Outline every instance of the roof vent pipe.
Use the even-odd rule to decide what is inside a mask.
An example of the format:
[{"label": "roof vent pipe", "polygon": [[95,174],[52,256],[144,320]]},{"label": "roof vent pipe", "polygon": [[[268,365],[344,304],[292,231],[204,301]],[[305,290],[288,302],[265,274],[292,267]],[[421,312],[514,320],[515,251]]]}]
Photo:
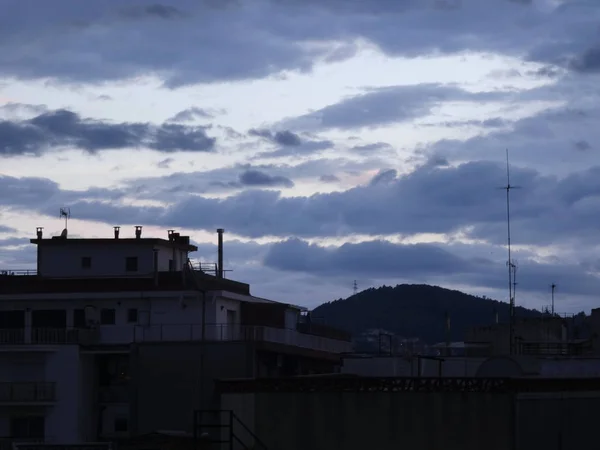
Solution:
[{"label": "roof vent pipe", "polygon": [[135,226],[135,235],[136,239],[140,239],[141,238],[142,230],[142,226]]},{"label": "roof vent pipe", "polygon": [[217,228],[218,238],[218,254],[217,277],[219,278],[223,278],[223,271],[224,273],[223,266],[223,237],[224,229],[220,228],[218,230]]},{"label": "roof vent pipe", "polygon": [[120,226],[116,226],[112,227],[114,228],[114,237],[115,239],[119,239]]},{"label": "roof vent pipe", "polygon": [[37,227],[36,230],[37,239],[41,240],[43,237],[43,227]]}]

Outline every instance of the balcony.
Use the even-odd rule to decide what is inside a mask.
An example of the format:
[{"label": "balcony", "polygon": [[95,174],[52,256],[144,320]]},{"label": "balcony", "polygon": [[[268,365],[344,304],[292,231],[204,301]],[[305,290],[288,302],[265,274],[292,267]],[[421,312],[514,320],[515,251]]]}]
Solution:
[{"label": "balcony", "polygon": [[43,438],[22,438],[0,437],[0,450],[14,450],[15,447],[20,448],[21,445],[36,444],[43,443],[45,439]]},{"label": "balcony", "polygon": [[9,403],[14,404],[43,403],[50,403],[56,401],[55,382],[0,382],[0,404],[5,404]]},{"label": "balcony", "polygon": [[210,341],[239,341],[266,342],[289,345],[314,350],[335,353],[344,353],[352,351],[352,345],[350,341],[303,333],[293,329],[285,329],[272,327],[217,324],[207,325],[203,334],[201,324],[164,324],[147,326],[135,325],[116,326],[112,325],[100,326],[94,329],[30,329],[0,330],[0,345],[27,345],[32,344],[45,345],[68,344],[93,345],[114,345],[147,342],[192,342],[205,340]]}]

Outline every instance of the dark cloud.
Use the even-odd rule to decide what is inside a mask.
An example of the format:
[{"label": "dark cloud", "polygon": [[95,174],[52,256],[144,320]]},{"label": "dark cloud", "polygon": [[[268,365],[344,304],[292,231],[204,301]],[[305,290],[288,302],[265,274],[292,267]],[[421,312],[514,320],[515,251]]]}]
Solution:
[{"label": "dark cloud", "polygon": [[320,181],[327,183],[335,183],[340,181],[340,180],[337,176],[328,174],[324,174],[326,175],[321,175],[319,178]]},{"label": "dark cloud", "polygon": [[578,72],[589,73],[596,73],[600,72],[600,45],[586,49],[581,55],[580,55],[571,60],[570,64],[570,68]]},{"label": "dark cloud", "polygon": [[311,155],[318,152],[332,148],[334,145],[332,141],[326,140],[319,140],[312,137],[302,137],[296,133],[286,130],[274,132],[266,129],[250,129],[247,133],[251,136],[262,138],[279,147],[278,149],[259,153],[254,156],[253,159],[274,158],[278,158],[296,155]]},{"label": "dark cloud", "polygon": [[431,127],[441,127],[439,126],[450,128],[473,127],[478,127],[490,129],[500,128],[510,126],[511,122],[503,118],[497,117],[481,120],[465,120],[447,121],[436,123],[425,123],[418,126]]},{"label": "dark cloud", "polygon": [[173,158],[166,158],[166,159],[159,161],[156,165],[158,168],[163,169],[169,169],[171,164],[175,161],[174,160]]},{"label": "dark cloud", "polygon": [[[50,78],[66,82],[101,82],[106,80],[127,79],[143,74],[155,74],[163,78],[168,86],[174,87],[192,83],[259,78],[289,70],[309,71],[316,60],[338,61],[355,55],[358,40],[372,44],[388,55],[409,57],[470,52],[497,53],[520,57],[525,54],[532,60],[551,64],[567,61],[575,54],[581,53],[578,70],[593,68],[593,55],[584,52],[595,32],[599,8],[595,2],[570,2],[554,8],[542,8],[531,2],[512,0],[492,0],[484,4],[479,0],[407,1],[372,0],[368,2],[356,0],[302,1],[257,0],[250,3],[209,1],[173,0],[167,3],[144,5],[128,0],[81,3],[77,0],[64,0],[56,4],[39,6],[38,1],[9,2],[0,21],[0,71],[6,76],[41,79]],[[98,39],[98,29],[105,30],[104,39]]]},{"label": "dark cloud", "polygon": [[590,144],[587,141],[583,140],[579,140],[574,143],[574,145],[577,150],[584,151],[590,150],[592,148]]},{"label": "dark cloud", "polygon": [[[0,178],[0,200],[4,205],[22,208],[26,206],[38,212],[54,215],[56,204],[69,204],[80,218],[108,223],[121,222],[208,230],[223,227],[240,236],[254,237],[273,236],[324,237],[329,236],[376,235],[462,232],[467,237],[502,244],[506,239],[505,198],[498,187],[506,183],[505,163],[472,162],[454,166],[444,167],[425,165],[408,174],[380,183],[358,186],[346,191],[287,197],[274,190],[246,190],[221,199],[190,195],[170,199],[168,208],[135,206],[118,203],[128,191],[99,189],[82,192],[60,191],[55,183],[41,179]],[[550,245],[557,241],[574,246],[596,238],[600,214],[597,200],[600,195],[600,167],[594,167],[560,178],[540,174],[534,170],[512,167],[512,183],[524,187],[512,194],[512,225],[515,244]],[[104,200],[113,198],[111,204]]]},{"label": "dark cloud", "polygon": [[15,155],[28,154],[39,155],[50,149],[72,147],[93,153],[101,150],[145,147],[163,152],[188,151],[212,151],[216,139],[207,136],[205,127],[191,127],[174,124],[165,124],[158,126],[141,123],[113,123],[83,118],[70,110],[57,110],[40,114],[28,120],[0,120],[0,155]]},{"label": "dark cloud", "polygon": [[129,180],[125,181],[127,192],[139,199],[163,199],[172,202],[174,193],[182,198],[191,193],[218,193],[229,192],[245,188],[239,181],[239,174],[251,170],[267,173],[270,176],[293,180],[300,183],[317,179],[322,176],[326,177],[323,181],[334,182],[339,180],[334,174],[359,174],[365,171],[377,169],[386,166],[386,162],[376,158],[358,162],[341,158],[333,159],[314,159],[296,165],[282,164],[262,164],[258,165],[242,164],[212,170],[181,173],[175,173],[162,177],[153,177]]},{"label": "dark cloud", "polygon": [[0,233],[4,233],[8,234],[9,233],[15,233],[17,230],[11,227],[5,226],[0,224]]},{"label": "dark cloud", "polygon": [[363,154],[370,154],[382,152],[388,152],[393,151],[393,147],[389,144],[384,142],[378,142],[374,143],[353,146],[351,150]]},{"label": "dark cloud", "polygon": [[[466,285],[502,290],[506,283],[505,263],[501,258],[489,258],[490,250],[499,250],[491,247],[481,248],[482,254],[461,254],[464,249],[457,249],[453,245],[445,246],[425,244],[402,245],[384,241],[370,241],[354,244],[345,244],[339,247],[323,247],[296,239],[290,239],[271,246],[265,257],[264,264],[273,269],[349,279],[360,277],[388,280],[437,283],[443,281]],[[585,268],[576,264],[540,263],[532,258],[519,260],[519,291],[527,293],[545,291],[544,287],[553,282],[557,277],[561,278],[561,292],[578,295],[595,295],[600,288],[600,277],[586,272]]]},{"label": "dark cloud", "polygon": [[282,176],[274,176],[258,170],[247,170],[240,175],[239,180],[241,184],[245,186],[262,187],[283,187],[290,188],[294,186],[292,180]]},{"label": "dark cloud", "polygon": [[40,114],[44,113],[48,111],[48,107],[45,105],[38,105],[10,102],[0,106],[0,112],[6,114],[10,116],[29,115],[34,114]]},{"label": "dark cloud", "polygon": [[447,101],[463,101],[480,102],[507,99],[510,94],[499,92],[470,93],[457,87],[434,84],[419,84],[371,89],[369,92],[346,99],[300,117],[283,120],[281,125],[289,128],[305,130],[334,129],[342,129],[346,130],[367,127],[378,127],[412,120],[430,115],[434,106]]},{"label": "dark cloud", "polygon": [[396,180],[397,175],[397,171],[394,169],[387,169],[383,170],[380,170],[379,173],[372,178],[369,184],[373,186],[384,184],[389,184]]},{"label": "dark cloud", "polygon": [[278,131],[274,133],[268,130],[262,129],[251,129],[248,133],[249,135],[254,136],[261,137],[269,140],[276,144],[283,146],[289,146],[293,147],[301,145],[302,141],[300,137],[295,133],[288,130]]},{"label": "dark cloud", "polygon": [[123,16],[132,19],[156,18],[165,19],[176,19],[185,17],[184,13],[180,11],[175,7],[161,4],[153,4],[149,5],[124,8],[120,12]]},{"label": "dark cloud", "polygon": [[214,117],[213,113],[209,112],[208,110],[196,107],[194,107],[181,111],[167,121],[174,122],[191,122],[197,119],[209,119]]},{"label": "dark cloud", "polygon": [[[598,163],[596,151],[582,151],[587,149],[586,143],[597,142],[600,138],[600,129],[595,125],[600,118],[600,109],[596,103],[600,98],[590,93],[584,92],[592,86],[583,85],[577,88],[568,84],[552,86],[556,94],[547,96],[547,101],[560,101],[565,105],[543,110],[536,114],[517,120],[500,128],[490,128],[488,132],[465,139],[443,139],[428,145],[422,153],[425,158],[436,156],[442,157],[452,162],[479,160],[501,161],[505,159],[505,149],[509,149],[512,163],[520,166],[533,167],[542,173],[564,176],[574,171],[583,170]],[[572,98],[566,103],[561,92],[567,92]],[[532,92],[527,95],[543,97],[547,91],[539,93]],[[574,152],[574,148],[581,151]]]}]

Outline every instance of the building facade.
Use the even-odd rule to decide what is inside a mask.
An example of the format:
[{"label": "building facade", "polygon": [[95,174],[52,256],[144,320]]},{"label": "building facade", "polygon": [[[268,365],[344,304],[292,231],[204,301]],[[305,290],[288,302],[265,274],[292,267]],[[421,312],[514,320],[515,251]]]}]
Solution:
[{"label": "building facade", "polygon": [[[61,237],[44,238],[42,228],[31,242],[37,246],[37,271],[33,273],[6,269],[0,276],[0,433],[5,443],[41,441],[56,444],[66,444],[118,440],[162,430],[191,431],[193,410],[218,407],[213,392],[214,380],[221,378],[263,377],[332,372],[339,368],[341,354],[351,350],[351,337],[334,330],[303,323],[303,308],[252,296],[249,285],[223,278],[222,263],[210,272],[190,263],[189,254],[197,250],[186,237],[170,230],[166,239],[142,238],[142,227],[136,227],[134,238],[122,238],[118,227],[111,239],[69,239],[65,231]],[[223,249],[219,245],[220,262]]]}]

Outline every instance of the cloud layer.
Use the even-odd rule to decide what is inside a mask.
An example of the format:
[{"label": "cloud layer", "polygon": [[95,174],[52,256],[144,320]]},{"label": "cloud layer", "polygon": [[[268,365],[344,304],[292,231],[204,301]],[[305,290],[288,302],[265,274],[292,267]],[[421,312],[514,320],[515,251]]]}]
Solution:
[{"label": "cloud layer", "polygon": [[77,148],[91,153],[112,149],[134,149],[142,147],[164,152],[187,151],[211,151],[215,144],[215,139],[207,136],[205,127],[192,127],[168,123],[158,126],[141,123],[112,123],[105,121],[81,118],[77,113],[67,110],[57,110],[40,114],[30,119],[18,121],[8,120],[0,121],[0,155],[37,155],[56,148]]}]

